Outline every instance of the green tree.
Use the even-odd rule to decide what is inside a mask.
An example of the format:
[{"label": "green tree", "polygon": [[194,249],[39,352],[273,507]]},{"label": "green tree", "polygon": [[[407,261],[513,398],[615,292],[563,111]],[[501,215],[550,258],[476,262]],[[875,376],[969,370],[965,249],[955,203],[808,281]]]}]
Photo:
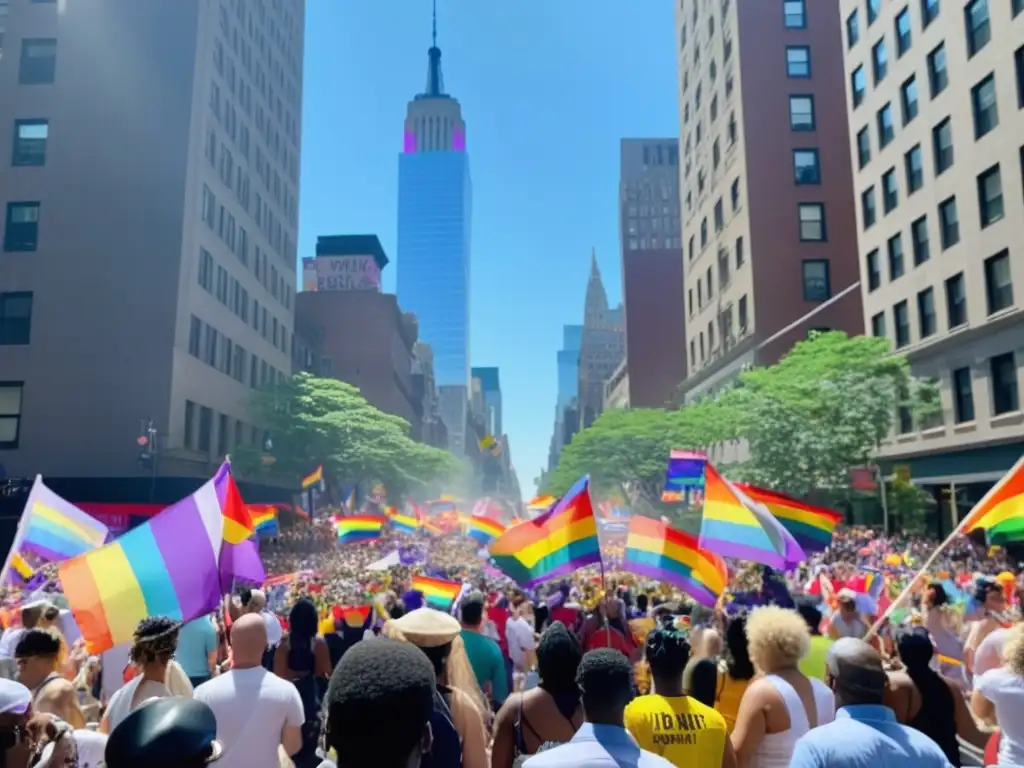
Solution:
[{"label": "green tree", "polygon": [[740,375],[738,385],[728,394],[739,421],[738,430],[749,446],[750,458],[735,474],[748,481],[804,497],[815,489],[845,487],[850,467],[867,463],[883,438],[890,434],[898,409],[904,409],[909,418],[927,419],[938,411],[938,393],[934,383],[913,378],[905,356],[891,354],[890,343],[884,339],[864,336],[850,337],[840,332],[827,332],[800,342],[776,365],[748,370]]},{"label": "green tree", "polygon": [[451,453],[413,441],[409,436],[409,424],[400,417],[384,413],[370,404],[354,386],[341,381],[299,373],[283,382],[257,391],[252,396],[251,410],[271,436],[273,463],[266,463],[262,446],[239,446],[232,455],[232,465],[244,475],[270,474],[297,487],[303,477],[321,464],[327,478],[342,488],[357,484],[369,485],[379,481],[387,488],[390,499],[397,499],[411,492],[458,475],[462,470],[461,463]]},{"label": "green tree", "polygon": [[676,514],[679,505],[663,505],[660,499],[669,455],[672,449],[696,450],[736,437],[734,413],[724,399],[703,401],[676,411],[661,409],[616,409],[605,412],[588,428],[577,434],[561,453],[557,467],[547,476],[543,492],[560,495],[566,492],[579,477],[589,473],[596,494],[623,494],[633,506],[633,511],[655,516]]}]

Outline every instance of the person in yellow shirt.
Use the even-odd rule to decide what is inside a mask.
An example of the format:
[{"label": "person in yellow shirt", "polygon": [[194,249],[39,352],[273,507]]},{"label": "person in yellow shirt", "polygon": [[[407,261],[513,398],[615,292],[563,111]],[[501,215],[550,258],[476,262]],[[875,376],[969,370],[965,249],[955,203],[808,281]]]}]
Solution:
[{"label": "person in yellow shirt", "polygon": [[686,633],[666,624],[650,632],[645,643],[646,657],[653,682],[653,693],[636,698],[625,708],[624,719],[626,728],[642,748],[663,757],[676,766],[690,766],[736,768],[736,758],[728,739],[725,719],[718,712],[683,693],[683,673],[691,654],[689,639]]}]

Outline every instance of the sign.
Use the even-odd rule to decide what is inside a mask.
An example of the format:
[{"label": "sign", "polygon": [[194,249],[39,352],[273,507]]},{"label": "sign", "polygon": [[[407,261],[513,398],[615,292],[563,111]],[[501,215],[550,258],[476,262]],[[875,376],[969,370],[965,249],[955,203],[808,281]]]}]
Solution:
[{"label": "sign", "polygon": [[315,264],[317,278],[316,291],[380,291],[381,271],[373,256],[321,256],[316,259]]}]

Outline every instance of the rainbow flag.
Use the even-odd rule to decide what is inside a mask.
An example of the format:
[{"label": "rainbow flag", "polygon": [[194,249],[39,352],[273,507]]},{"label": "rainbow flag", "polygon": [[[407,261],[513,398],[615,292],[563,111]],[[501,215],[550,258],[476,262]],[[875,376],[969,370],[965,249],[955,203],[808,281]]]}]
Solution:
[{"label": "rainbow flag", "polygon": [[709,461],[705,467],[705,479],[703,512],[699,540],[700,547],[727,557],[760,563],[785,571],[805,560],[807,556],[794,538],[766,508],[750,499],[739,489],[722,477]]},{"label": "rainbow flag", "polygon": [[390,516],[390,521],[392,526],[395,530],[407,533],[415,533],[420,527],[420,522],[416,518],[409,516],[400,514],[396,513]]},{"label": "rainbow flag", "polygon": [[467,532],[469,536],[477,541],[482,545],[486,545],[498,538],[505,530],[505,526],[488,518],[480,516],[471,518],[469,523]]},{"label": "rainbow flag", "polygon": [[422,529],[434,535],[444,535],[444,530],[440,527],[431,521],[426,519],[421,521],[421,525]]},{"label": "rainbow flag", "polygon": [[736,483],[737,487],[752,500],[764,505],[772,514],[793,536],[806,553],[822,551],[830,545],[836,525],[844,519],[840,513],[808,504],[782,493],[744,484]]},{"label": "rainbow flag", "polygon": [[548,511],[556,504],[558,500],[555,496],[549,495],[541,495],[533,498],[528,504],[527,509],[532,512],[544,513]]},{"label": "rainbow flag", "polygon": [[338,518],[335,522],[336,531],[339,543],[346,543],[373,540],[380,538],[386,518],[382,516],[372,515],[354,515]]},{"label": "rainbow flag", "polygon": [[254,531],[258,537],[266,537],[277,536],[279,532],[277,514],[277,510],[272,506],[250,506],[249,509],[254,526]]},{"label": "rainbow flag", "polygon": [[411,580],[411,590],[421,592],[429,607],[446,612],[462,591],[462,584],[422,575],[414,575]]},{"label": "rainbow flag", "polygon": [[707,462],[706,455],[689,451],[671,450],[666,473],[666,487],[676,489],[695,487],[699,488],[704,486],[704,468]]},{"label": "rainbow flag", "polygon": [[19,582],[26,584],[32,580],[36,575],[36,571],[20,553],[15,552],[11,555],[10,562],[10,574],[13,578],[15,582]]},{"label": "rainbow flag", "polygon": [[30,551],[49,561],[59,561],[66,560],[97,548],[103,544],[108,534],[108,528],[97,520],[68,502],[46,487],[41,478],[37,476],[25,505],[12,549]]},{"label": "rainbow flag", "polygon": [[528,588],[547,580],[570,573],[585,565],[601,562],[597,522],[594,516],[589,490],[589,478],[584,476],[549,512],[506,531],[490,545],[491,560],[507,575],[523,587]]},{"label": "rainbow flag", "polygon": [[194,493],[107,545],[62,563],[58,572],[62,587],[90,654],[98,654],[117,645],[130,642],[139,621],[147,617],[160,615],[181,621],[189,621],[214,611],[221,603],[220,557],[224,546],[224,508],[237,494],[226,462],[214,477]]},{"label": "rainbow flag", "polygon": [[719,555],[700,549],[697,539],[689,534],[672,528],[654,519],[636,515],[631,519],[622,566],[624,570],[674,585],[682,589],[703,605],[713,607],[725,589],[728,579],[728,572],[724,561]]},{"label": "rainbow flag", "polygon": [[311,473],[303,478],[301,484],[303,491],[322,482],[323,480],[323,468],[321,464]]},{"label": "rainbow flag", "polygon": [[1024,456],[1017,463],[983,498],[967,516],[961,524],[962,530],[966,533],[978,530],[984,530],[989,545],[1002,545],[1024,539]]}]

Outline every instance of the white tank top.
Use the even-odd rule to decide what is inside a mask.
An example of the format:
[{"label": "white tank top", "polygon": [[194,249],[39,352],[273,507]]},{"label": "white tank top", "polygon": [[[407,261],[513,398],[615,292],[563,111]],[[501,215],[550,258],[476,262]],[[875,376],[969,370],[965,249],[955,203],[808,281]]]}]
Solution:
[{"label": "white tank top", "polygon": [[[790,728],[786,731],[765,735],[756,752],[750,768],[788,768],[797,740],[810,730],[810,725],[800,696],[791,684],[777,675],[767,675],[766,680],[770,682],[782,698],[790,720]],[[808,678],[811,684],[818,726],[834,721],[835,707],[834,694],[822,681]]]}]

